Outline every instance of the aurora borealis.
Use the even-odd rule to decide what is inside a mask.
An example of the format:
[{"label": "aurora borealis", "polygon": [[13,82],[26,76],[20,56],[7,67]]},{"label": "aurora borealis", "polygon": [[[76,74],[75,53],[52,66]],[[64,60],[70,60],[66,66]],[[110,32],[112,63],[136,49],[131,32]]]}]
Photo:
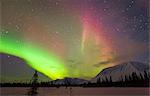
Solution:
[{"label": "aurora borealis", "polygon": [[[127,61],[132,61],[148,62],[148,0],[116,0],[116,2],[112,2],[112,0],[1,0],[2,2],[1,6],[1,10],[0,49],[1,54],[5,54],[15,56],[19,58],[28,65],[32,68],[42,73],[52,79],[58,79],[66,77],[78,77],[82,78],[89,79],[98,74],[102,69]],[[2,68],[5,62],[1,62]],[[13,64],[8,66],[14,66]]]}]

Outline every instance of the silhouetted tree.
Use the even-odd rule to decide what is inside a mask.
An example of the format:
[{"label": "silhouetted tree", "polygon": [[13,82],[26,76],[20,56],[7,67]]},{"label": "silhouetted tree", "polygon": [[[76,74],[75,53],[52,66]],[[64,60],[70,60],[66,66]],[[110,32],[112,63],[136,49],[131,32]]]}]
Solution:
[{"label": "silhouetted tree", "polygon": [[136,73],[134,71],[132,74],[132,77],[134,81],[138,80],[138,77]]},{"label": "silhouetted tree", "polygon": [[39,93],[37,92],[38,86],[37,87],[38,82],[38,75],[36,70],[33,76],[31,82],[32,80],[31,84],[32,82],[32,86],[28,93],[29,96],[35,96]]},{"label": "silhouetted tree", "polygon": [[126,75],[125,76],[125,82],[129,80],[128,79]]},{"label": "silhouetted tree", "polygon": [[130,74],[129,76],[129,81],[132,81],[133,80]]},{"label": "silhouetted tree", "polygon": [[143,80],[144,80],[144,78],[140,72],[140,79]]},{"label": "silhouetted tree", "polygon": [[109,82],[108,77],[107,79],[107,75],[105,78],[105,82]]},{"label": "silhouetted tree", "polygon": [[109,82],[112,83],[112,77],[110,76]]},{"label": "silhouetted tree", "polygon": [[101,83],[100,77],[98,78],[97,79],[97,83]]},{"label": "silhouetted tree", "polygon": [[149,78],[149,77],[146,71],[144,71],[144,77],[147,81]]}]

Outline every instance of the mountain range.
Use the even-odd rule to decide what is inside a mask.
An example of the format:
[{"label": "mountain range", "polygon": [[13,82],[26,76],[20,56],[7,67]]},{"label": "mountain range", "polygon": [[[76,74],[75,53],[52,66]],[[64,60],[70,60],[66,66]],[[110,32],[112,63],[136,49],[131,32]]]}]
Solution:
[{"label": "mountain range", "polygon": [[77,85],[89,82],[94,83],[96,83],[99,78],[101,82],[102,81],[106,81],[104,80],[109,79],[107,80],[111,79],[113,83],[114,82],[118,82],[116,81],[126,80],[124,79],[130,76],[134,73],[138,75],[136,76],[140,76],[138,77],[143,76],[144,78],[145,71],[148,75],[149,73],[150,75],[149,66],[148,64],[144,64],[144,63],[129,61],[131,62],[127,62],[116,65],[115,66],[103,69],[99,74],[90,80],[89,81],[87,80],[76,78],[68,78],[60,79],[52,81],[50,82],[56,85],[67,84],[73,85]]}]

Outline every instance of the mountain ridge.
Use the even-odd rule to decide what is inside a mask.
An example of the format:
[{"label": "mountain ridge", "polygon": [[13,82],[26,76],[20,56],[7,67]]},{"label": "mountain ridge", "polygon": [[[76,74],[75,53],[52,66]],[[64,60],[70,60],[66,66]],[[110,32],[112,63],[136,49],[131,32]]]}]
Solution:
[{"label": "mountain ridge", "polygon": [[140,73],[143,77],[144,73],[145,70],[148,74],[149,72],[149,66],[143,63],[138,62],[134,61],[128,61],[130,62],[125,62],[114,66],[103,69],[100,73],[93,78],[92,79],[91,81],[94,82],[96,82],[97,79],[100,78],[104,80],[104,79],[112,77],[112,81],[118,81],[122,79],[125,79],[125,76],[129,77],[129,76],[133,74],[131,73],[136,73],[139,77]]},{"label": "mountain ridge", "polygon": [[79,85],[85,83],[91,82],[92,83],[96,83],[99,78],[101,79],[101,81],[105,80],[111,77],[111,78],[113,82],[117,82],[121,80],[123,80],[127,77],[131,76],[134,73],[136,73],[138,77],[143,76],[144,78],[144,71],[148,72],[149,74],[149,66],[143,63],[138,62],[134,61],[128,61],[130,62],[126,62],[110,67],[106,68],[101,71],[94,77],[90,80],[88,80],[77,78],[73,78],[67,77],[63,79],[59,79],[51,81],[51,83],[55,84],[56,85],[62,85],[60,84],[66,85],[64,84],[71,85]]},{"label": "mountain ridge", "polygon": [[88,80],[77,78],[71,78],[67,77],[63,79],[59,79],[51,81],[52,84],[59,85],[78,85],[88,82]]}]

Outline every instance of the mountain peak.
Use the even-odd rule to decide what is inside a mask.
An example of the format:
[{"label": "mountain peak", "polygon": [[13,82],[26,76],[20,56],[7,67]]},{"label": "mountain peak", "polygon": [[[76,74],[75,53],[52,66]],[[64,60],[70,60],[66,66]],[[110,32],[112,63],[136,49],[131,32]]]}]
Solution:
[{"label": "mountain peak", "polygon": [[64,84],[71,85],[77,85],[82,84],[86,82],[87,82],[87,80],[76,78],[71,78],[67,77],[63,79],[58,79],[53,81],[52,80],[53,84],[58,85]]},{"label": "mountain peak", "polygon": [[131,61],[128,63],[130,64],[138,70],[140,71],[147,70],[149,69],[149,65],[147,64],[142,63],[138,62],[133,61],[135,62]]},{"label": "mountain peak", "polygon": [[112,77],[113,82],[114,81],[118,81],[125,78],[125,76],[129,77],[128,76],[132,75],[132,73],[136,73],[138,75],[142,74],[143,76],[144,72],[144,71],[148,71],[149,69],[148,63],[147,65],[139,62],[134,61],[130,61],[128,62],[122,63],[114,66],[112,67],[107,68],[102,70],[93,80],[99,78],[100,78],[104,79]]}]

